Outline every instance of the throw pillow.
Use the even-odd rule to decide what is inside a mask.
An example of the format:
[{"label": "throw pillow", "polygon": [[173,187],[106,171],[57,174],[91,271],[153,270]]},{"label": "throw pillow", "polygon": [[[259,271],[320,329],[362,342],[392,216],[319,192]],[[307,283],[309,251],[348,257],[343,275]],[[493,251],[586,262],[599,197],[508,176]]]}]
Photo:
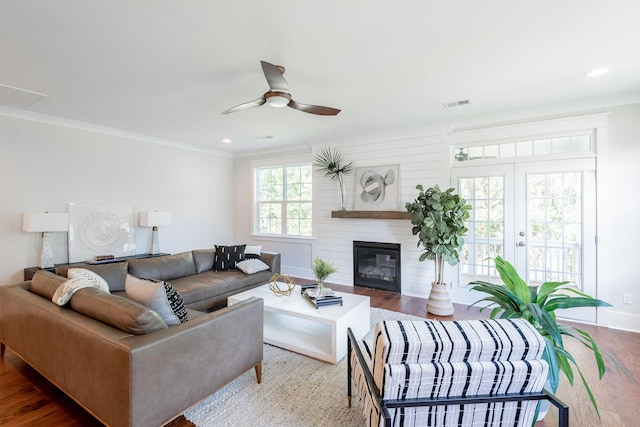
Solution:
[{"label": "throw pillow", "polygon": [[158,313],[169,326],[177,325],[187,322],[188,317],[186,308],[182,299],[173,286],[169,282],[144,279],[128,274],[125,284],[125,289],[127,297],[142,304]]},{"label": "throw pillow", "polygon": [[232,270],[236,269],[236,264],[245,259],[244,253],[246,245],[225,246],[215,246],[216,250],[216,253],[214,261],[214,270],[217,271]]},{"label": "throw pillow", "polygon": [[62,306],[69,302],[74,293],[81,289],[90,287],[94,287],[102,290],[102,288],[96,285],[94,281],[83,278],[74,278],[66,281],[59,286],[52,297],[52,301],[57,305]]},{"label": "throw pillow", "polygon": [[92,271],[100,276],[108,283],[110,292],[123,291],[125,290],[125,281],[128,270],[128,263],[127,261],[102,264],[90,265],[83,263],[66,264],[57,266],[55,272],[59,275],[66,277],[68,277],[68,270],[72,268],[83,268]]},{"label": "throw pillow", "polygon": [[45,270],[39,270],[34,275],[31,282],[30,291],[52,301],[55,291],[68,279]]},{"label": "throw pillow", "polygon": [[260,260],[258,259],[247,259],[236,264],[237,268],[247,274],[252,274],[269,269],[269,266]]},{"label": "throw pillow", "polygon": [[260,259],[260,255],[262,250],[262,246],[251,246],[247,245],[245,249],[245,259]]},{"label": "throw pillow", "polygon": [[93,286],[98,288],[108,293],[109,293],[109,286],[105,279],[96,273],[90,270],[82,268],[70,268],[67,273],[69,279],[84,279],[93,283]]},{"label": "throw pillow", "polygon": [[158,313],[137,302],[123,296],[108,294],[95,288],[86,288],[78,291],[69,302],[70,308],[75,311],[119,329],[125,332],[140,335],[149,333],[168,328],[166,323]]},{"label": "throw pillow", "polygon": [[213,270],[215,254],[216,250],[213,248],[209,249],[202,249],[192,250],[193,258],[196,270],[196,274],[204,272]]}]

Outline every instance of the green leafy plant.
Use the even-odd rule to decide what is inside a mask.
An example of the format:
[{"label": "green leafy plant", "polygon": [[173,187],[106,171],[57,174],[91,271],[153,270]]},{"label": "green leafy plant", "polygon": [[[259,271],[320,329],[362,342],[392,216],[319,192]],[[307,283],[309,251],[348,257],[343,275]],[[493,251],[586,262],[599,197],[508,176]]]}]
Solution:
[{"label": "green leafy plant", "polygon": [[600,414],[596,401],[588,384],[574,357],[568,352],[564,345],[563,337],[570,337],[576,340],[592,351],[597,364],[600,380],[605,372],[605,359],[619,370],[626,373],[624,369],[610,353],[600,347],[586,331],[558,323],[555,310],[583,307],[600,307],[611,306],[606,302],[592,297],[579,291],[568,282],[546,282],[539,286],[528,286],[509,262],[498,256],[492,259],[504,285],[500,285],[484,281],[473,281],[469,283],[472,289],[490,295],[472,304],[476,305],[486,303],[481,309],[492,308],[490,318],[523,318],[530,322],[540,333],[546,341],[543,357],[549,364],[549,381],[552,393],[558,389],[560,371],[564,374],[570,384],[574,385],[574,373],[572,365],[576,368],[593,406],[599,418]]},{"label": "green leafy plant", "polygon": [[312,270],[315,276],[319,283],[323,282],[332,274],[338,271],[334,264],[328,261],[323,260],[317,257],[316,257],[313,262]]},{"label": "green leafy plant", "polygon": [[418,260],[423,261],[427,259],[435,261],[435,283],[443,284],[443,273],[445,260],[450,266],[455,266],[459,261],[459,251],[464,244],[464,236],[468,230],[465,224],[470,215],[471,206],[467,204],[466,200],[459,195],[453,193],[453,187],[442,192],[438,185],[425,190],[422,185],[415,186],[419,192],[418,197],[411,203],[406,203],[405,207],[412,215],[411,222],[413,226],[412,231],[413,235],[418,235],[417,247],[422,247],[423,251]]},{"label": "green leafy plant", "polygon": [[314,159],[313,165],[319,169],[316,170],[332,181],[338,181],[341,199],[340,209],[345,210],[344,193],[344,176],[353,172],[353,162],[345,163],[342,154],[336,149],[331,149],[330,147],[326,147],[319,152]]}]

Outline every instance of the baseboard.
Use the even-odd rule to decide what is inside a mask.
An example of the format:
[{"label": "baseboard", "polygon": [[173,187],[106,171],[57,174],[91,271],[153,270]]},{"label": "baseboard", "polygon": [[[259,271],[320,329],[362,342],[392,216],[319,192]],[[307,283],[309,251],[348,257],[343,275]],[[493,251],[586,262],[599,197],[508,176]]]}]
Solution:
[{"label": "baseboard", "polygon": [[293,266],[289,266],[283,265],[281,268],[281,273],[285,275],[307,279],[313,280],[314,276],[311,270],[307,268],[302,268]]},{"label": "baseboard", "polygon": [[640,332],[640,315],[633,314],[614,311],[610,310],[607,314],[608,328],[624,330],[634,332]]}]

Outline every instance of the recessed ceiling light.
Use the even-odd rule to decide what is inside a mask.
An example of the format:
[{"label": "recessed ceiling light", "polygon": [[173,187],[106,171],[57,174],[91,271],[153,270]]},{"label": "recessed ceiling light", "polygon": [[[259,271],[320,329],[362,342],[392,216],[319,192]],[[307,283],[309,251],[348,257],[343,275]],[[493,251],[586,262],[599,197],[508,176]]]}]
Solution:
[{"label": "recessed ceiling light", "polygon": [[595,77],[604,75],[608,73],[610,69],[606,68],[596,68],[586,73],[586,76],[589,77]]},{"label": "recessed ceiling light", "polygon": [[221,141],[226,144],[231,144],[232,142],[232,140],[227,138],[226,138]]}]

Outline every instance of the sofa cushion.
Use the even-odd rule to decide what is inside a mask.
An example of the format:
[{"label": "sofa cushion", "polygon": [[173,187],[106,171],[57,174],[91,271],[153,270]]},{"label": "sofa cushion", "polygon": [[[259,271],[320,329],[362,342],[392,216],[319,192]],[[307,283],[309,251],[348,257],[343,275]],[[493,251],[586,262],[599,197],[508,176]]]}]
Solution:
[{"label": "sofa cushion", "polygon": [[260,255],[262,250],[262,246],[261,245],[257,246],[253,246],[247,245],[245,249],[245,259],[260,259]]},{"label": "sofa cushion", "polygon": [[182,297],[185,304],[191,308],[200,309],[204,309],[204,307],[212,307],[211,303],[213,300],[214,304],[225,304],[227,296],[241,292],[247,288],[254,287],[258,284],[263,284],[267,283],[272,275],[271,271],[264,271],[249,275],[237,270],[229,271],[209,271],[192,276],[175,279],[171,283]]},{"label": "sofa cushion", "polygon": [[261,271],[268,270],[269,266],[260,260],[258,259],[247,259],[236,264],[237,268],[246,274],[254,274]]},{"label": "sofa cushion", "polygon": [[193,255],[194,262],[196,270],[196,273],[201,273],[205,271],[213,270],[214,260],[216,251],[214,247],[210,249],[200,249],[192,251]]},{"label": "sofa cushion", "polygon": [[135,259],[129,260],[129,273],[137,277],[155,280],[171,280],[175,278],[196,274],[196,270],[192,250],[174,255]]},{"label": "sofa cushion", "polygon": [[186,308],[182,299],[175,289],[169,282],[144,279],[132,275],[128,275],[126,281],[126,293],[127,297],[142,304],[158,313],[169,326],[177,325],[188,321],[188,317]]},{"label": "sofa cushion", "polygon": [[244,254],[246,245],[221,246],[215,245],[216,251],[213,270],[219,271],[236,270],[236,263],[244,260],[245,258]]},{"label": "sofa cushion", "polygon": [[61,276],[68,277],[68,270],[72,268],[81,268],[89,270],[96,273],[108,283],[110,292],[121,291],[125,291],[125,281],[128,269],[128,262],[117,262],[93,265],[84,263],[69,264],[56,267],[56,274]]},{"label": "sofa cushion", "polygon": [[53,296],[58,288],[67,280],[66,278],[45,270],[39,270],[34,275],[31,282],[30,291],[49,300],[52,300]]},{"label": "sofa cushion", "polygon": [[112,295],[95,288],[86,288],[78,291],[71,299],[69,304],[70,308],[75,311],[102,322],[128,333],[140,335],[149,333],[164,329],[168,327],[165,321],[161,318],[159,314],[143,305],[129,299],[116,295]]}]

